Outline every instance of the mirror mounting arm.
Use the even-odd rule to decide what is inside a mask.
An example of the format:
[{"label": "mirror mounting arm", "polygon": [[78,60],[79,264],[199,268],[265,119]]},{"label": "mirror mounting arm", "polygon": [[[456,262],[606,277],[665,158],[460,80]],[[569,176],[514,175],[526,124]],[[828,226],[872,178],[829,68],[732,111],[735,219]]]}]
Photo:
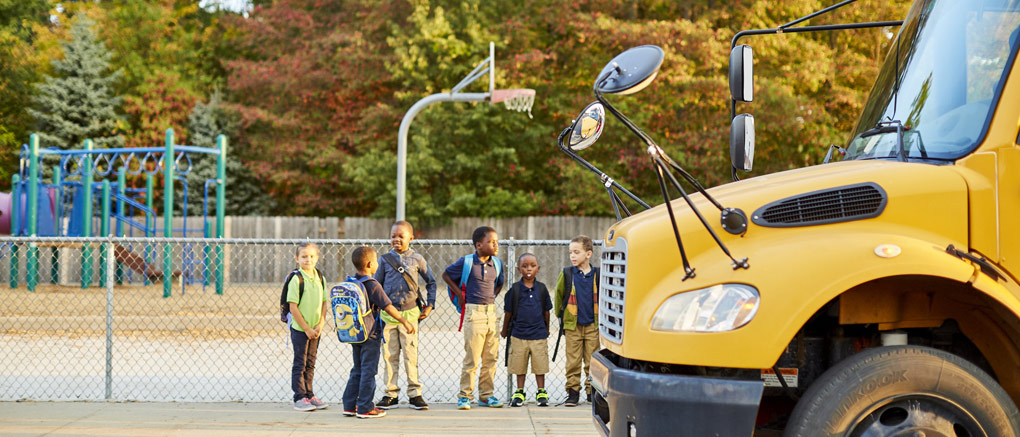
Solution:
[{"label": "mirror mounting arm", "polygon": [[[600,178],[600,182],[604,184],[608,183],[607,189],[615,188],[621,191],[637,203],[646,209],[651,209],[650,205],[618,183],[592,164],[582,158],[564,145],[564,140],[572,128],[568,127],[559,136],[557,142],[559,148],[572,159],[577,162]],[[613,196],[617,199],[621,199],[614,191]],[[623,210],[627,211],[626,206]]]}]

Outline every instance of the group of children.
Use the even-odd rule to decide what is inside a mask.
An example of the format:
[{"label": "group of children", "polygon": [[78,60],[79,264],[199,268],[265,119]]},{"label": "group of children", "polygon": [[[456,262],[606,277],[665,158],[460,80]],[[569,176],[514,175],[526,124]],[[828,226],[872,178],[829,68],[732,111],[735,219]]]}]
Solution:
[{"label": "group of children", "polygon": [[[458,259],[444,270],[441,277],[451,290],[451,296],[461,315],[465,355],[462,366],[457,408],[470,410],[477,382],[479,406],[501,407],[505,404],[493,393],[500,335],[510,341],[507,368],[517,378],[517,387],[509,404],[513,407],[523,406],[526,400],[524,387],[529,361],[539,389],[534,397],[538,406],[548,406],[549,398],[543,378],[549,370],[548,346],[550,311],[554,309],[566,337],[567,406],[575,406],[580,402],[581,370],[588,376],[592,354],[599,349],[598,323],[598,268],[591,265],[592,240],[584,234],[573,239],[569,246],[571,265],[561,271],[555,287],[555,306],[546,285],[535,278],[540,269],[537,257],[529,252],[518,257],[516,267],[522,278],[505,293],[502,327],[494,303],[504,285],[505,272],[498,256],[498,235],[492,227],[478,227],[471,236],[476,252]],[[408,247],[414,236],[411,224],[400,220],[392,226],[390,239],[392,250],[380,257],[370,246],[357,247],[351,255],[356,274],[347,279],[362,283],[373,315],[364,319],[368,340],[353,344],[353,366],[342,398],[344,415],[362,418],[384,417],[387,409],[398,406],[398,380],[402,354],[406,377],[409,407],[419,410],[428,409],[418,375],[418,323],[431,314],[436,298],[436,280],[424,257]],[[299,245],[295,259],[299,268],[288,277],[286,298],[291,314],[290,330],[294,353],[292,380],[295,410],[306,411],[328,408],[315,394],[312,387],[318,342],[325,323],[328,301],[324,278],[315,267],[320,253],[312,242]],[[385,395],[376,403],[372,402],[380,353],[385,364]],[[586,399],[591,402],[591,385],[585,380]],[[424,280],[424,295],[417,279]]]}]

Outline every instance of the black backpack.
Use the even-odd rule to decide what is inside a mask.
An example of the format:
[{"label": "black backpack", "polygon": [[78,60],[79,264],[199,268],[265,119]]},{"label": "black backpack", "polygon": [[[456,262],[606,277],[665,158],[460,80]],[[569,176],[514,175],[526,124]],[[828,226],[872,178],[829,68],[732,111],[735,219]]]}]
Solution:
[{"label": "black backpack", "polygon": [[[289,273],[283,285],[283,286],[280,298],[280,316],[281,322],[287,322],[290,313],[289,304],[287,301],[288,287],[292,277],[296,276],[299,281],[299,303],[303,296],[304,290],[304,279],[297,268]],[[323,290],[325,291],[325,281],[323,276],[319,270],[316,267],[315,270],[321,281]]]}]

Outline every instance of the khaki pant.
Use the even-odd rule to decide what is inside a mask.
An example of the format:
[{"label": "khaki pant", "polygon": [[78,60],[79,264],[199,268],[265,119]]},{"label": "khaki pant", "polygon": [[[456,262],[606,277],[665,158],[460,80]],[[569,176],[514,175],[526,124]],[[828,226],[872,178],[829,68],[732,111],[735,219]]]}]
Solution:
[{"label": "khaki pant", "polygon": [[[593,354],[600,349],[598,326],[596,322],[589,325],[579,325],[573,330],[565,330],[566,374],[567,378],[566,389],[580,390],[580,377],[583,363],[583,369],[586,376],[590,377],[590,366]],[[590,381],[586,377],[585,382],[585,393],[591,393]]]},{"label": "khaki pant", "polygon": [[475,386],[475,376],[480,364],[481,370],[478,376],[478,385],[479,399],[485,401],[494,394],[494,379],[499,351],[499,339],[500,327],[495,305],[488,305],[466,304],[463,329],[465,357],[464,357],[458,397],[472,399]]},{"label": "khaki pant", "polygon": [[403,361],[407,379],[407,395],[409,399],[418,396],[422,395],[421,385],[418,373],[418,327],[419,321],[416,317],[408,320],[414,327],[416,332],[410,335],[401,323],[386,324],[383,330],[383,337],[385,341],[382,350],[383,359],[385,363],[385,395],[394,398],[398,397],[400,389],[398,385],[399,369],[401,358],[401,352],[403,352]]}]

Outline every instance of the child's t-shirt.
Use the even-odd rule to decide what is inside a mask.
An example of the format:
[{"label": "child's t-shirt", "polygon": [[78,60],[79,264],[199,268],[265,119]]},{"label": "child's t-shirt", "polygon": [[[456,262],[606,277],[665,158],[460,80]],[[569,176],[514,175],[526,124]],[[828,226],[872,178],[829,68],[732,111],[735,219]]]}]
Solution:
[{"label": "child's t-shirt", "polygon": [[[492,256],[483,264],[476,252],[472,258],[473,261],[466,285],[466,303],[482,305],[494,304],[496,296],[503,286],[505,273],[502,268],[497,276],[495,264]],[[460,257],[445,269],[445,273],[455,282],[459,282],[463,271],[464,257]]]},{"label": "child's t-shirt", "polygon": [[[314,270],[310,275],[303,270],[298,269],[304,281],[304,291],[303,296],[300,292],[300,281],[296,276],[292,277],[288,284],[287,302],[298,303],[298,310],[306,322],[312,329],[316,328],[320,321],[322,313],[322,304],[327,301],[325,291],[322,285],[322,281]],[[304,332],[296,319],[291,321],[291,326],[298,331]]]},{"label": "child's t-shirt", "polygon": [[519,293],[517,309],[517,313],[511,315],[513,319],[511,336],[524,340],[538,340],[548,338],[549,333],[546,325],[544,313],[553,309],[550,295],[544,283],[536,280],[531,288],[525,286],[521,280],[512,285],[509,292],[504,297],[504,310],[508,312],[512,311],[515,291]]},{"label": "child's t-shirt", "polygon": [[366,275],[355,275],[356,280],[363,281],[362,283],[365,288],[372,312],[372,314],[364,319],[365,328],[370,333],[369,338],[375,338],[382,328],[381,325],[376,325],[376,319],[381,309],[386,307],[392,304],[390,300],[381,286],[375,279],[365,280]]}]

